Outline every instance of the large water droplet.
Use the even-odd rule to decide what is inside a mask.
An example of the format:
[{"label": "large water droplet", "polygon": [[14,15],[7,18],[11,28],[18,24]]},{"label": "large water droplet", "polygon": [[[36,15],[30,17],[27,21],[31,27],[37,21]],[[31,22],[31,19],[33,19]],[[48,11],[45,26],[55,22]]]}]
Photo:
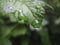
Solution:
[{"label": "large water droplet", "polygon": [[36,28],[40,28],[42,21],[37,20],[33,20],[35,21],[32,21],[31,25],[35,28],[38,29]]}]

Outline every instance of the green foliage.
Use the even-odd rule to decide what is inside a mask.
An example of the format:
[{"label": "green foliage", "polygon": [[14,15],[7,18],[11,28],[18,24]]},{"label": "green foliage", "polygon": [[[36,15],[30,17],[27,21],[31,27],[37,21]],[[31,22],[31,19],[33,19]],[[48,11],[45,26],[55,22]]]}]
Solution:
[{"label": "green foliage", "polygon": [[19,27],[15,28],[15,29],[12,33],[12,34],[14,37],[19,35],[23,35],[26,34],[27,30],[28,29],[24,26],[20,26],[22,27],[17,28]]},{"label": "green foliage", "polygon": [[0,39],[0,45],[12,45],[10,41],[7,39]]},{"label": "green foliage", "polygon": [[[0,21],[0,29],[1,27],[0,34],[0,38],[1,40],[2,38],[2,43],[1,43],[0,44],[3,45],[10,45],[8,44],[12,45],[9,43],[11,42],[6,39],[5,41],[5,38],[10,38],[10,36],[11,36],[15,37],[19,35],[20,36],[21,35],[25,35],[28,30],[28,26],[27,28],[26,25],[30,25],[34,28],[39,28],[35,30],[39,30],[41,26],[43,17],[45,17],[43,15],[45,12],[44,8],[42,8],[46,5],[44,5],[45,3],[41,1],[33,2],[35,1],[28,0],[30,1],[22,0],[23,1],[16,0],[10,1],[12,0],[1,0],[0,3],[0,18],[1,16]],[[26,40],[21,42],[26,42],[26,43],[22,44],[22,45],[26,44],[24,45],[28,45]],[[1,41],[0,39],[0,43]],[[27,3],[26,4],[26,2],[27,2]],[[5,43],[6,43],[7,44],[5,44]]]}]

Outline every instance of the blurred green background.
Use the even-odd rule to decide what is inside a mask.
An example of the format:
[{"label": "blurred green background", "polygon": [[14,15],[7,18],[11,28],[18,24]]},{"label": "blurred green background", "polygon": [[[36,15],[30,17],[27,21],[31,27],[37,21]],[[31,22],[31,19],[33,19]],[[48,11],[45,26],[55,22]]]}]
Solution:
[{"label": "blurred green background", "polygon": [[0,0],[0,45],[60,45],[60,0]]}]

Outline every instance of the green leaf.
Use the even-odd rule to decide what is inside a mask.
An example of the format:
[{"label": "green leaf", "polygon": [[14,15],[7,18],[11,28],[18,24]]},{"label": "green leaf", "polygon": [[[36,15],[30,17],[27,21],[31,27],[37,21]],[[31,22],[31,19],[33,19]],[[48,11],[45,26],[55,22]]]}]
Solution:
[{"label": "green leaf", "polygon": [[2,36],[3,38],[10,34],[12,30],[11,31],[11,27],[4,26],[3,28],[2,26]]},{"label": "green leaf", "polygon": [[12,37],[13,35],[14,37],[20,35],[25,35],[27,30],[27,28],[23,26],[24,27],[17,28],[16,27],[12,33]]},{"label": "green leaf", "polygon": [[[3,9],[2,10],[4,10],[6,13],[11,13],[17,10],[17,11],[20,11],[21,10],[20,14],[18,14],[19,17],[18,19],[22,19],[23,20],[24,19],[24,20],[27,20],[28,19],[28,22],[27,23],[31,23],[36,17],[35,18],[33,12],[35,13],[36,16],[36,13],[39,13],[39,15],[42,15],[40,14],[41,11],[43,12],[42,10],[38,12],[38,10],[40,10],[41,9],[41,6],[43,8],[39,0],[39,2],[35,2],[34,1],[32,2],[32,0],[27,0],[27,1],[26,0],[22,0],[22,1],[16,1],[16,0],[13,1],[10,1],[10,0],[9,1],[4,1],[2,2],[4,4],[2,6]],[[11,21],[16,21],[15,16],[11,16]],[[31,9],[34,10],[35,9],[35,11],[32,12]],[[21,16],[22,13],[24,16]],[[38,17],[37,18],[40,17],[37,15]],[[44,4],[43,2],[42,4]],[[36,8],[36,7],[38,7]],[[16,1],[16,2],[15,1]],[[28,1],[28,2],[27,1]],[[27,2],[27,3],[26,2]],[[5,4],[4,3],[5,3]],[[38,8],[38,9],[37,9]]]},{"label": "green leaf", "polygon": [[55,9],[50,5],[46,3],[45,6],[51,8],[53,10]]},{"label": "green leaf", "polygon": [[35,21],[32,21],[31,25],[35,28],[40,28],[40,27],[42,23],[42,21],[37,20],[33,20]]},{"label": "green leaf", "polygon": [[27,17],[29,22],[33,21],[35,18],[33,15],[34,14],[30,11],[29,7],[26,7],[28,6],[24,4],[22,7],[23,14]]},{"label": "green leaf", "polygon": [[12,45],[10,41],[7,39],[0,39],[0,45]]},{"label": "green leaf", "polygon": [[14,24],[16,25],[7,26],[3,26],[2,28],[2,32],[1,30],[2,34],[2,38],[4,38],[10,36],[10,35],[12,31],[13,29],[14,31],[14,28],[19,24]]},{"label": "green leaf", "polygon": [[[4,4],[0,7],[4,8],[2,10],[4,11],[1,13],[5,13],[4,12],[8,14],[11,22],[17,22],[21,22],[21,20],[26,23],[23,24],[32,24],[33,27],[37,28],[38,26],[38,29],[41,25],[41,20],[43,19],[42,16],[43,18],[42,14],[43,15],[45,11],[44,12],[43,6],[46,4],[44,3],[41,1],[42,2],[38,1],[36,2],[35,0],[35,2],[31,0],[26,0],[28,1],[24,0],[19,0],[21,1],[15,0],[14,1],[8,0],[2,1],[4,0],[2,0],[1,4],[2,3]],[[34,21],[36,20],[40,20],[38,24]],[[14,14],[13,15],[13,13],[14,13]],[[21,24],[22,23],[20,23],[20,24]]]},{"label": "green leaf", "polygon": [[9,16],[10,21],[13,22],[17,22],[17,19],[15,15],[10,13]]},{"label": "green leaf", "polygon": [[19,21],[24,20],[24,22],[28,22],[28,17],[24,15],[21,11],[22,10],[18,11],[17,10],[18,19]]}]

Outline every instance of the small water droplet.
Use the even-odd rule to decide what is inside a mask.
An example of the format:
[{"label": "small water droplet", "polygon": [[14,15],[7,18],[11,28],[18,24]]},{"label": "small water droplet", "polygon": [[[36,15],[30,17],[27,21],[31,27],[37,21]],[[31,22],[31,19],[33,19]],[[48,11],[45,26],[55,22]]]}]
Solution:
[{"label": "small water droplet", "polygon": [[34,21],[37,23],[39,23],[39,21],[37,20]]},{"label": "small water droplet", "polygon": [[15,12],[15,17],[18,18],[18,11]]},{"label": "small water droplet", "polygon": [[22,10],[19,10],[21,16],[24,16],[22,12]]},{"label": "small water droplet", "polygon": [[22,12],[20,9],[19,12]]},{"label": "small water droplet", "polygon": [[22,13],[21,11],[21,16],[24,16]]},{"label": "small water droplet", "polygon": [[14,9],[12,8],[14,7],[9,7],[10,10]]}]

